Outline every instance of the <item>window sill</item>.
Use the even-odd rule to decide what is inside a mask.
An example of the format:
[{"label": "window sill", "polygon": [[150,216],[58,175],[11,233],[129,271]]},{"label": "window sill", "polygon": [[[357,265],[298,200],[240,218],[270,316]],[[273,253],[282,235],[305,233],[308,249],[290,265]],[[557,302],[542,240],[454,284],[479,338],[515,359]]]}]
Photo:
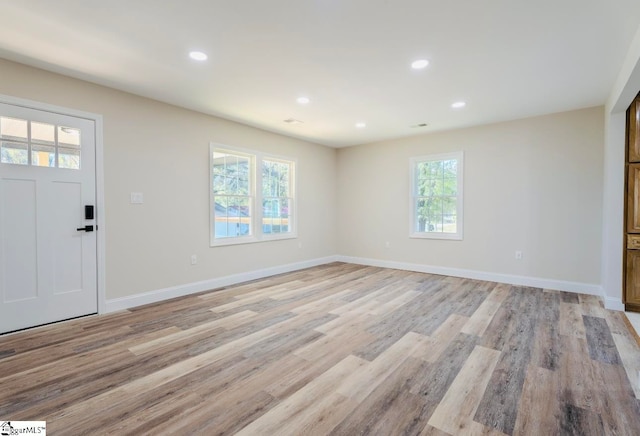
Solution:
[{"label": "window sill", "polygon": [[293,239],[297,239],[297,234],[293,233],[281,235],[264,235],[259,239],[255,237],[232,238],[218,239],[210,242],[210,247],[217,247],[239,245],[249,244],[282,240]]},{"label": "window sill", "polygon": [[429,239],[450,240],[463,240],[463,237],[461,233],[450,233],[428,232],[415,232],[410,234],[410,238],[415,239]]}]

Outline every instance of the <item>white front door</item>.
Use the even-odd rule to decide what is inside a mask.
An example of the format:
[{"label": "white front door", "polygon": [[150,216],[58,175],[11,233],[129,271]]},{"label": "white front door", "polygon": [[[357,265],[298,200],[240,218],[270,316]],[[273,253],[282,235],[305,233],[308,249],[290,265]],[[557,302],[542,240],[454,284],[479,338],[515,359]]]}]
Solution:
[{"label": "white front door", "polygon": [[[96,203],[95,121],[56,113],[0,103],[0,334],[12,331],[89,314],[97,313],[97,253],[96,220],[91,218],[91,209]],[[93,218],[98,216],[93,209]]]}]

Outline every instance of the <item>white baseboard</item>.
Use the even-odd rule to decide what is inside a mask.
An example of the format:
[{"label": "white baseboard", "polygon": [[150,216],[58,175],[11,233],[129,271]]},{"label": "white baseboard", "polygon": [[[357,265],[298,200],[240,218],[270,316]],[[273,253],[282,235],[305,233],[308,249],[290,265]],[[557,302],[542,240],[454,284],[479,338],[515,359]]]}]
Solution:
[{"label": "white baseboard", "polygon": [[130,296],[107,300],[104,305],[105,310],[101,313],[108,313],[166,300],[191,294],[219,288],[275,275],[299,270],[338,261],[337,256],[329,256],[300,262],[241,273],[188,284],[181,285],[142,293]]},{"label": "white baseboard", "polygon": [[604,299],[604,304],[606,309],[618,311],[625,311],[624,303],[623,303],[621,299],[607,296],[605,296]]},{"label": "white baseboard", "polygon": [[[599,285],[531,277],[436,266],[336,255],[257,270],[152,291],[125,297],[107,300],[104,305],[104,314],[174,298],[280,274],[299,270],[338,261],[348,263],[388,268],[466,278],[540,288],[587,294],[603,297],[602,287]],[[625,310],[621,300],[610,297],[604,298],[605,308],[612,310]]]},{"label": "white baseboard", "polygon": [[602,287],[599,285],[523,276],[487,272],[454,268],[425,265],[375,259],[344,256],[337,256],[337,260],[342,262],[419,272],[465,278],[517,285],[594,295],[603,297]]}]

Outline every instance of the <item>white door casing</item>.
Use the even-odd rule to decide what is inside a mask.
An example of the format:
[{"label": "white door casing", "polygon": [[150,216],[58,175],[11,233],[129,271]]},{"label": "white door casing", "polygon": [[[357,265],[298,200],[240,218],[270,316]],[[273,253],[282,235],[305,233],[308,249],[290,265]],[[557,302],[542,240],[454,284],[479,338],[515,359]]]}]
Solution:
[{"label": "white door casing", "polygon": [[[95,213],[98,206],[96,196],[96,157],[97,119],[62,114],[57,108],[48,107],[44,110],[3,102],[0,96],[0,117],[5,117],[5,122],[0,128],[18,120],[26,121],[28,136],[22,143],[19,137],[12,146],[10,137],[0,137],[0,150],[17,151],[22,158],[26,153],[29,160],[24,164],[9,163],[0,161],[0,333],[3,333],[98,312],[98,233],[77,230],[89,225],[96,229],[103,213]],[[51,145],[37,140],[43,126],[55,132],[55,143]],[[85,205],[94,205],[94,219],[85,219]],[[79,148],[67,144],[77,141],[79,135]]]}]

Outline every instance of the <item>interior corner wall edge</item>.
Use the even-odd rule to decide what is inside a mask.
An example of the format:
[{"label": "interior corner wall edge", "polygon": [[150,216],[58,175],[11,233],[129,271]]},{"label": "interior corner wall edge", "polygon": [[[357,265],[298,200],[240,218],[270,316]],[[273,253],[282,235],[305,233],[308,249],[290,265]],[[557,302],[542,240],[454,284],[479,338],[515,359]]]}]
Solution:
[{"label": "interior corner wall edge", "polygon": [[[326,257],[336,254],[335,230],[336,218],[336,150],[236,123],[13,62],[0,59],[0,93],[12,96],[103,115],[106,234],[106,301],[156,290]],[[296,158],[299,202],[297,211],[299,216],[298,239],[284,240],[213,248],[209,246],[209,145],[210,141]],[[130,192],[143,192],[144,205],[130,205]],[[197,266],[190,265],[190,258],[194,253],[198,258]]]}]

